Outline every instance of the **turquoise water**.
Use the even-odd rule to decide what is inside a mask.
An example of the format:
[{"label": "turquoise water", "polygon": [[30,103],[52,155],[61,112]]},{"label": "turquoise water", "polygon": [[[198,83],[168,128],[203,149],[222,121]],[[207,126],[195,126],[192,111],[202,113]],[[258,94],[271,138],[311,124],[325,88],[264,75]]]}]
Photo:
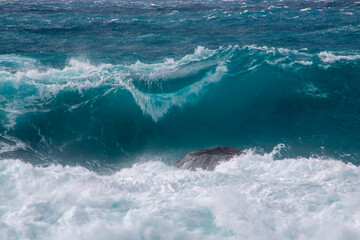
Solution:
[{"label": "turquoise water", "polygon": [[143,154],[167,155],[170,162],[190,150],[220,145],[232,145],[243,148],[256,147],[269,151],[280,142],[286,144],[288,157],[324,155],[359,164],[360,132],[359,82],[360,78],[360,32],[359,3],[350,1],[320,2],[298,1],[264,2],[200,1],[195,3],[184,1],[134,2],[108,1],[94,2],[84,1],[62,2],[53,1],[23,2],[1,2],[0,57],[1,98],[0,127],[3,158],[19,158],[35,164],[54,161],[66,164],[78,164],[91,168],[136,161]]},{"label": "turquoise water", "polygon": [[[196,239],[358,239],[360,235],[359,210],[360,190],[358,186],[360,155],[360,1],[208,1],[118,1],[114,0],[96,1],[13,1],[0,1],[0,182],[4,183],[0,190],[0,239],[113,239]],[[192,172],[176,170],[167,165],[190,151],[214,146],[234,146],[246,150],[245,155],[220,166],[213,172]]]}]

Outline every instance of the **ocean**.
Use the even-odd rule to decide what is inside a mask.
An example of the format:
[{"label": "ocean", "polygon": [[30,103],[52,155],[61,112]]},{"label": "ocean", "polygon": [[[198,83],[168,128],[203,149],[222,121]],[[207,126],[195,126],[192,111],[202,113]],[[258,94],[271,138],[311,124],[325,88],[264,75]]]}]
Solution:
[{"label": "ocean", "polygon": [[[352,0],[238,0],[154,0],[61,0],[9,0],[0,2],[0,239],[275,239],[360,239],[360,1]],[[244,150],[243,154],[217,166],[214,171],[192,171],[176,169],[171,164],[189,152],[216,146],[234,146]]]}]

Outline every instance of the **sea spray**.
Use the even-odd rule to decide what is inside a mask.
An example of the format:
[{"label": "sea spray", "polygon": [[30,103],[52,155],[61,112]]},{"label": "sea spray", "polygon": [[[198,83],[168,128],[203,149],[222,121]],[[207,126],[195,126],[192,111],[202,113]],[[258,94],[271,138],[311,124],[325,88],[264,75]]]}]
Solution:
[{"label": "sea spray", "polygon": [[66,239],[70,238],[81,239],[170,239],[184,238],[189,239],[271,239],[278,238],[293,239],[325,237],[329,239],[355,239],[360,237],[359,206],[360,190],[358,183],[360,172],[358,167],[332,159],[309,158],[274,160],[277,150],[266,154],[259,154],[252,150],[246,150],[244,154],[220,165],[212,172],[200,170],[195,171],[181,170],[157,161],[150,161],[137,164],[109,175],[99,175],[81,167],[65,167],[52,165],[47,167],[35,167],[17,160],[0,161],[2,187],[0,192],[1,204],[1,221],[0,234],[3,239],[32,239]]}]

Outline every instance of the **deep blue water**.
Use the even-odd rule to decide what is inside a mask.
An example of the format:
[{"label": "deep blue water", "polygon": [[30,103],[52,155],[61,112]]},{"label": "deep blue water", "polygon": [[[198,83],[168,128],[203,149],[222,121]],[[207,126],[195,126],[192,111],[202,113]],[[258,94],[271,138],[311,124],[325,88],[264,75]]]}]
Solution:
[{"label": "deep blue water", "polygon": [[360,165],[360,2],[354,1],[168,1],[55,1],[0,1],[0,159],[14,158],[37,164],[59,163],[84,166],[91,169],[119,166],[141,160],[143,156],[162,156],[164,162],[171,162],[190,150],[221,145],[229,145],[244,148],[253,148],[267,152],[280,143],[287,145],[281,157],[325,156]]}]

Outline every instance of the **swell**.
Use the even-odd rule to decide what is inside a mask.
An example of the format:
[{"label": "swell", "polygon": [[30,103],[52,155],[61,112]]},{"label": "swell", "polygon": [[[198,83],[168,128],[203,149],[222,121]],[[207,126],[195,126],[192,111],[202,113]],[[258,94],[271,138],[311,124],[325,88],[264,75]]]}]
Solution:
[{"label": "swell", "polygon": [[355,51],[337,52],[265,47],[252,45],[223,47],[213,50],[198,46],[192,54],[157,62],[144,62],[136,61],[132,64],[96,63],[84,58],[70,58],[61,69],[45,65],[35,58],[12,55],[1,55],[1,94],[1,133],[3,148],[1,155],[5,157],[28,158],[57,159],[61,162],[69,163],[76,159],[75,163],[85,165],[97,159],[101,162],[117,162],[119,158],[125,158],[152,149],[180,150],[214,145],[261,146],[268,148],[279,142],[284,142],[292,147],[291,154],[324,154],[351,155],[350,161],[355,161],[360,141],[354,132],[360,132],[358,125],[359,117],[358,82],[360,53]]}]

